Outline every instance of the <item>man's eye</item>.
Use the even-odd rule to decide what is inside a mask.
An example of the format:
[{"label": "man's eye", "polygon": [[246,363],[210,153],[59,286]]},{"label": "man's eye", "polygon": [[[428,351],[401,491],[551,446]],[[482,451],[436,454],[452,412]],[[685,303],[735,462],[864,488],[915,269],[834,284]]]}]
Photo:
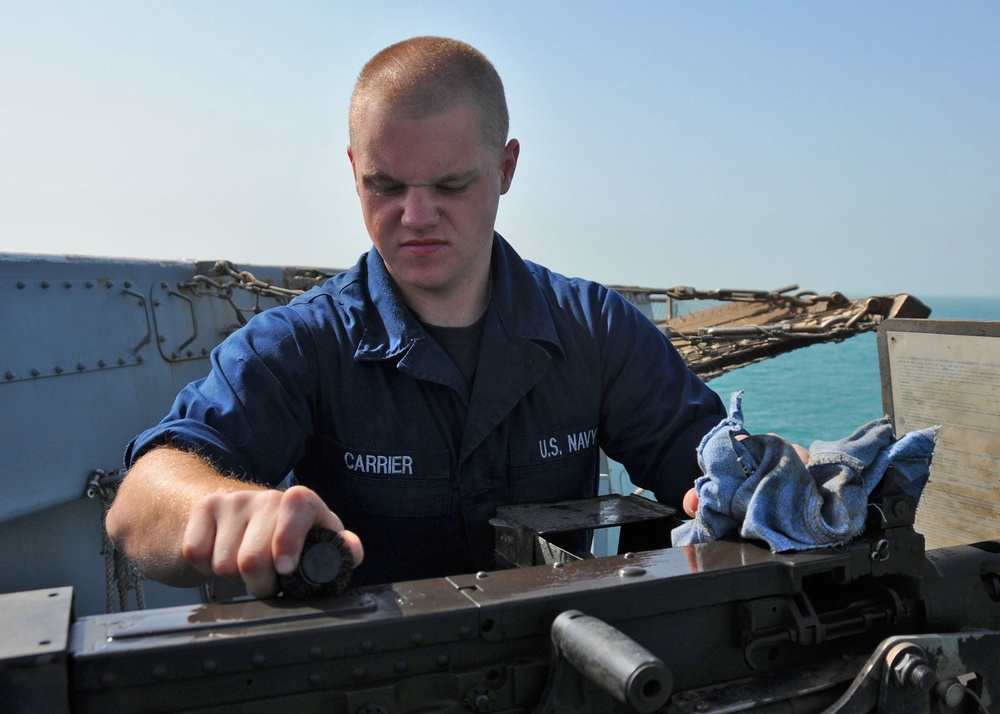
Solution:
[{"label": "man's eye", "polygon": [[442,184],[438,186],[438,191],[445,194],[459,194],[464,192],[467,188],[469,184],[463,183],[461,184]]},{"label": "man's eye", "polygon": [[370,190],[379,195],[387,196],[388,195],[398,195],[404,188],[402,184],[388,183],[383,183],[375,181],[368,181],[367,184]]}]

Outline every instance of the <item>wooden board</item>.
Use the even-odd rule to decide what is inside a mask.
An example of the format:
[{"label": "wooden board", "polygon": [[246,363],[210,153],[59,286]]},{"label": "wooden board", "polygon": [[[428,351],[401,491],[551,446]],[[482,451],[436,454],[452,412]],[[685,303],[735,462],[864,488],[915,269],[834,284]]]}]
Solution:
[{"label": "wooden board", "polygon": [[929,426],[940,426],[928,483],[918,507],[915,528],[925,536],[927,549],[1000,538],[1000,322],[974,322],[931,320],[886,320],[879,329],[878,338],[884,409],[892,417],[897,435]]}]

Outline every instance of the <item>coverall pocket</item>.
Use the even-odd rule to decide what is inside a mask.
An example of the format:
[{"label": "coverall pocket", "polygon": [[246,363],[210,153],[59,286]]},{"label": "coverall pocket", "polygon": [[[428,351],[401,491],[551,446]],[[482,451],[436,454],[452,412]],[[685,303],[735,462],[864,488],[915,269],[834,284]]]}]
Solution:
[{"label": "coverall pocket", "polygon": [[511,502],[516,503],[540,503],[587,498],[596,495],[596,486],[598,475],[597,447],[549,463],[511,468],[509,483]]}]

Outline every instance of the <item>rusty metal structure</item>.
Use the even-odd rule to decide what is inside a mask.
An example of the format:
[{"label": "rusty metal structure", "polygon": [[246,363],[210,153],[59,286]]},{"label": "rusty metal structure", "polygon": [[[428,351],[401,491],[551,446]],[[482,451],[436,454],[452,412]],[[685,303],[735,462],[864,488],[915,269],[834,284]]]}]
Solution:
[{"label": "rusty metal structure", "polygon": [[886,318],[927,318],[932,310],[913,295],[899,294],[850,299],[838,291],[825,296],[809,291],[800,291],[797,284],[772,291],[724,289],[702,290],[683,286],[660,290],[623,286],[612,286],[641,309],[666,333],[692,370],[707,381],[734,369],[814,344],[838,342],[859,334],[876,330]]}]

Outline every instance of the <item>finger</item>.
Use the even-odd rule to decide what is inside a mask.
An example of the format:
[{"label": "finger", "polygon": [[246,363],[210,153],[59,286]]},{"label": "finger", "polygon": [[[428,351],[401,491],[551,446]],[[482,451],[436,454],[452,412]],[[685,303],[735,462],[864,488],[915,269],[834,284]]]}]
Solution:
[{"label": "finger", "polygon": [[181,549],[182,557],[204,576],[210,576],[214,575],[212,564],[217,532],[215,514],[200,501],[193,507],[182,538]]},{"label": "finger", "polygon": [[278,514],[275,510],[262,508],[250,520],[239,547],[238,560],[239,575],[251,596],[258,598],[268,597],[277,593],[278,583],[271,548],[271,540]]},{"label": "finger", "polygon": [[234,580],[240,580],[239,553],[250,516],[227,494],[214,494],[202,500],[212,506],[212,515],[214,519],[215,533],[211,559],[211,567],[213,575]]},{"label": "finger", "polygon": [[[809,451],[804,447],[798,444],[794,443],[790,444],[795,452],[804,464],[808,465],[811,456]],[[781,438],[777,433],[770,432],[769,435]]]},{"label": "finger", "polygon": [[271,541],[271,551],[276,570],[283,575],[290,575],[295,571],[308,531],[315,525],[322,525],[336,532],[343,531],[343,525],[339,518],[330,511],[315,492],[301,486],[293,486],[283,493]]},{"label": "finger", "polygon": [[682,504],[683,510],[691,517],[695,517],[698,507],[699,501],[696,489],[692,488],[684,495]]},{"label": "finger", "polygon": [[362,562],[364,555],[364,550],[360,539],[354,532],[347,530],[341,530],[340,534],[344,541],[348,546],[352,553],[354,566],[357,567]]}]

